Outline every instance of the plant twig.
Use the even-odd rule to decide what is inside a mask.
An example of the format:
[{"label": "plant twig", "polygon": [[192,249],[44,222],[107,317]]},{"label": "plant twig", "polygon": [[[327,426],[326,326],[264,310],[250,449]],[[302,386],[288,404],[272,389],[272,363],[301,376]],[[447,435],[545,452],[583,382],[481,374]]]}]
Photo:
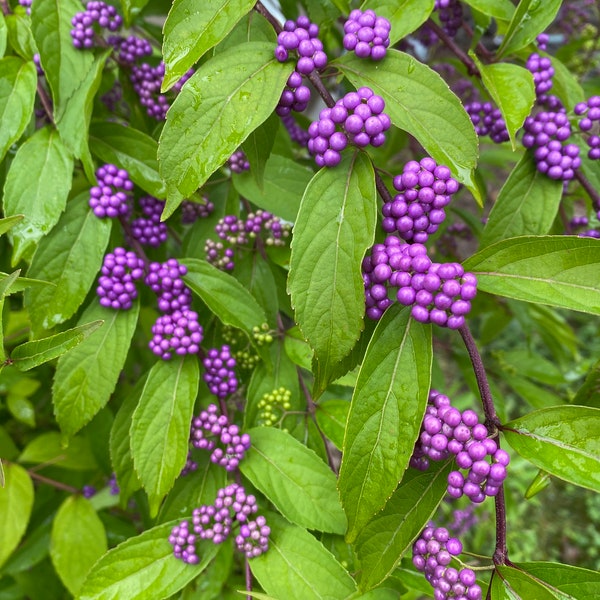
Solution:
[{"label": "plant twig", "polygon": [[469,75],[480,77],[480,73],[475,63],[455,42],[437,23],[430,18],[426,23],[427,26],[432,29],[437,36],[441,39],[451,52],[453,52],[466,67]]},{"label": "plant twig", "polygon": [[43,108],[48,118],[53,125],[55,124],[54,120],[53,113],[52,103],[46,91],[43,86],[41,81],[38,78],[37,87],[37,92],[41,102]]},{"label": "plant twig", "polygon": [[[246,557],[245,562],[245,579],[246,591],[251,593],[252,589],[252,572],[251,572],[248,559]],[[247,600],[252,600],[252,596],[248,594],[247,595]]]},{"label": "plant twig", "polygon": [[278,35],[282,30],[282,26],[278,21],[262,3],[262,2],[258,1],[254,6],[254,10],[263,16],[272,25]]},{"label": "plant twig", "polygon": [[74,494],[78,494],[82,491],[72,486],[57,481],[46,477],[32,470],[28,470],[28,473],[32,479],[34,479],[58,489]]},{"label": "plant twig", "polygon": [[591,183],[579,169],[574,169],[575,176],[578,181],[585,190],[591,199],[593,203],[596,210],[600,210],[600,193],[595,189]]},{"label": "plant twig", "polygon": [[458,329],[464,342],[471,361],[479,390],[486,420],[486,425],[490,425],[496,430],[501,424],[496,413],[484,365],[478,350],[474,339],[466,323]]},{"label": "plant twig", "polygon": [[495,550],[493,556],[493,561],[495,565],[502,565],[506,564],[508,553],[506,537],[506,507],[503,484],[501,485],[494,499],[495,503],[496,521],[496,541]]}]

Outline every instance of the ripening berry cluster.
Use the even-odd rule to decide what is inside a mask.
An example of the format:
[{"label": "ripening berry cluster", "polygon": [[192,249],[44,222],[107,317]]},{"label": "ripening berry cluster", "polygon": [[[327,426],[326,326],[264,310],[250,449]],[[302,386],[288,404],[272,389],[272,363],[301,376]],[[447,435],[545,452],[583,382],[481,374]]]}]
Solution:
[{"label": "ripening berry cluster", "polygon": [[382,227],[386,233],[398,232],[402,239],[412,242],[425,243],[431,234],[435,233],[445,218],[445,207],[449,204],[452,195],[458,191],[459,185],[457,181],[451,177],[450,168],[438,164],[431,157],[425,157],[419,162],[412,160],[405,164],[402,174],[395,177],[393,181],[394,188],[400,193],[395,196],[392,202],[386,202],[382,209],[383,216]]},{"label": "ripening berry cluster", "polygon": [[257,421],[258,425],[270,427],[282,420],[284,412],[291,409],[291,391],[284,387],[280,387],[264,394],[259,401],[257,405],[258,410]]},{"label": "ripening berry cluster", "polygon": [[147,245],[153,247],[158,247],[167,240],[167,224],[161,221],[161,217],[164,207],[164,202],[151,196],[144,196],[139,199],[139,204],[144,215],[133,220],[130,227],[130,232],[133,238],[143,245]]},{"label": "ripening berry cluster", "polygon": [[236,361],[236,365],[238,369],[242,369],[248,371],[252,370],[258,363],[260,359],[248,340],[247,336],[238,329],[230,326],[224,325],[222,331],[223,340],[228,343],[231,352]]},{"label": "ripening berry cluster", "polygon": [[280,62],[286,62],[291,55],[298,58],[294,70],[303,75],[308,75],[313,71],[323,69],[327,63],[327,56],[323,50],[323,45],[318,37],[320,28],[305,16],[300,16],[296,21],[288,20],[284,23],[283,30],[278,34],[277,43],[274,53],[276,59]]},{"label": "ripening berry cluster", "polygon": [[464,107],[470,118],[479,137],[489,136],[494,143],[501,143],[509,140],[509,136],[505,121],[502,116],[500,109],[496,108],[489,102],[474,101],[465,104]]},{"label": "ripening berry cluster", "polygon": [[244,488],[235,482],[218,490],[216,499],[212,505],[203,505],[193,510],[190,529],[190,521],[184,520],[173,528],[169,537],[169,541],[173,547],[174,556],[189,564],[197,564],[199,560],[196,544],[197,540],[210,540],[216,544],[221,544],[228,538],[235,523],[240,525],[239,532],[235,538],[236,548],[250,558],[260,555],[268,550],[268,538],[271,532],[263,516],[258,516],[254,519],[248,518],[258,511],[256,499],[252,494],[247,494]]},{"label": "ripening berry cluster", "polygon": [[235,215],[227,215],[220,219],[215,228],[215,232],[222,242],[208,239],[205,244],[206,260],[221,270],[232,270],[235,265],[233,260],[235,253],[233,248],[246,245],[260,234],[264,234],[262,239],[264,244],[268,246],[283,246],[290,233],[290,226],[282,222],[280,218],[267,211],[260,209],[255,212],[249,212],[245,220]]},{"label": "ripening berry cluster", "polygon": [[138,37],[134,35],[131,35],[126,38],[119,36],[109,36],[107,40],[108,44],[113,47],[116,54],[117,61],[123,66],[132,67],[140,59],[152,55],[152,47],[149,41],[143,38]]},{"label": "ripening berry cluster", "polygon": [[153,262],[149,264],[145,282],[158,296],[158,308],[163,314],[158,317],[152,328],[153,336],[149,343],[150,349],[163,360],[170,360],[174,354],[181,356],[188,354],[196,354],[199,350],[203,335],[203,329],[198,320],[198,314],[191,309],[192,297],[191,292],[184,282],[182,278],[187,272],[187,268],[172,257],[163,263]]},{"label": "ripening berry cluster", "polygon": [[377,95],[368,87],[361,87],[355,92],[350,92],[336,102],[332,108],[324,108],[319,114],[319,119],[310,124],[308,132],[310,136],[308,143],[308,149],[315,157],[316,164],[320,167],[332,167],[340,163],[341,157],[340,153],[350,143],[361,148],[371,145],[375,147],[381,146],[385,141],[385,133],[391,125],[391,121],[388,115],[383,112],[385,105],[384,99]]},{"label": "ripening berry cluster", "polygon": [[127,251],[121,247],[116,247],[113,252],[105,255],[98,283],[97,292],[102,306],[118,310],[126,310],[131,308],[133,301],[138,294],[135,282],[144,276],[144,261],[132,251]]},{"label": "ripening berry cluster", "polygon": [[439,600],[453,599],[474,600],[481,600],[482,596],[481,588],[476,582],[476,576],[473,570],[465,567],[458,570],[450,565],[453,556],[458,556],[462,551],[462,543],[456,538],[450,537],[448,530],[442,527],[436,527],[431,521],[412,546],[413,555],[412,562],[416,569],[424,573],[427,580],[434,589],[434,599]]},{"label": "ripening berry cluster", "polygon": [[[578,126],[581,131],[587,135],[586,141],[590,149],[588,152],[588,157],[593,160],[600,160],[600,96],[595,95],[589,98],[584,102],[578,103],[574,108],[575,115],[582,117],[578,122]],[[591,132],[594,128],[596,123],[595,133]]]},{"label": "ripening berry cluster", "polygon": [[118,31],[122,24],[122,18],[117,13],[115,7],[107,4],[105,2],[93,0],[87,3],[85,11],[76,13],[72,19],[71,23],[73,27],[70,33],[73,40],[73,45],[79,49],[88,49],[94,47],[94,38],[95,34],[94,23],[101,29],[106,29],[112,32]]},{"label": "ripening berry cluster", "polygon": [[224,345],[219,349],[215,348],[209,349],[203,361],[205,371],[203,375],[203,379],[207,384],[211,393],[221,399],[223,399],[232,394],[238,389],[238,382],[234,368],[236,367],[236,359],[232,356],[229,345]]},{"label": "ripening berry cluster", "polygon": [[430,460],[439,461],[454,456],[459,469],[466,471],[466,475],[459,470],[453,471],[449,474],[447,492],[453,498],[459,498],[465,495],[474,503],[481,503],[489,496],[496,496],[506,476],[506,467],[511,459],[507,452],[499,448],[495,440],[489,437],[488,427],[479,422],[478,414],[469,409],[462,412],[452,406],[448,397],[435,390],[430,390],[428,404],[419,436],[410,461],[411,466],[420,470],[427,470]]},{"label": "ripening berry cluster", "polygon": [[477,280],[473,274],[464,272],[463,267],[458,263],[435,263],[428,257],[426,247],[418,243],[408,244],[393,236],[388,236],[383,243],[374,245],[370,253],[363,259],[362,268],[366,299],[366,315],[372,319],[379,319],[383,313],[392,303],[388,290],[395,292],[396,300],[404,306],[412,306],[411,316],[421,323],[432,323],[452,329],[457,329],[464,325],[466,315],[470,312],[472,299],[477,295]]},{"label": "ripening berry cluster", "polygon": [[387,49],[390,43],[390,39],[389,35],[391,27],[390,21],[383,17],[377,16],[373,10],[368,9],[363,12],[359,8],[351,11],[344,25],[344,31],[343,46],[348,51],[352,51],[360,58],[370,58],[376,61],[382,60],[385,57]]},{"label": "ripening berry cluster", "polygon": [[239,427],[234,424],[230,424],[226,415],[219,415],[217,406],[211,403],[207,409],[202,411],[199,415],[192,420],[190,439],[192,444],[196,448],[211,451],[210,461],[223,467],[228,471],[234,471],[250,446],[250,438],[248,434],[240,434]]},{"label": "ripening berry cluster", "polygon": [[462,6],[459,0],[435,0],[434,10],[438,12],[439,18],[443,29],[450,37],[454,37],[457,33],[461,26],[463,21],[463,11]]},{"label": "ripening berry cluster", "polygon": [[90,197],[89,204],[96,216],[100,218],[116,218],[122,216],[128,216],[131,210],[133,183],[130,179],[127,171],[119,168],[113,164],[106,164],[96,170],[97,186],[93,186],[90,190]]},{"label": "ripening berry cluster", "polygon": [[181,218],[183,224],[188,225],[194,223],[197,219],[210,217],[214,210],[214,203],[209,200],[207,196],[203,196],[204,203],[195,202],[188,200],[184,200],[181,205],[182,214]]},{"label": "ripening berry cluster", "polygon": [[237,174],[250,170],[250,164],[245,154],[242,150],[235,151],[227,161],[227,165],[232,172]]},{"label": "ripening berry cluster", "polygon": [[563,144],[570,138],[572,131],[568,118],[563,108],[561,112],[547,111],[542,111],[533,116],[527,117],[524,123],[524,134],[522,140],[523,145],[527,148],[533,148],[537,170],[556,180],[568,181],[574,178],[576,169],[582,164],[579,155],[579,147],[573,143]]}]

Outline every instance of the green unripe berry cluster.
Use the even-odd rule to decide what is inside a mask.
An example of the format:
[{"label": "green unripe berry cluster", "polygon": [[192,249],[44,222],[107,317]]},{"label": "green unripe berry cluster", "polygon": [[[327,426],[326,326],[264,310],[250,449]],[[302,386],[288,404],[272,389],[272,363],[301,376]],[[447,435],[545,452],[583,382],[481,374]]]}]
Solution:
[{"label": "green unripe berry cluster", "polygon": [[257,404],[259,410],[257,418],[257,423],[262,426],[270,427],[275,425],[282,419],[284,412],[291,409],[291,391],[284,387],[280,387],[270,392],[265,393]]},{"label": "green unripe berry cluster", "polygon": [[260,345],[269,344],[273,342],[273,337],[270,331],[267,323],[263,323],[260,327],[257,326],[253,327],[252,333],[253,337],[259,346]]}]

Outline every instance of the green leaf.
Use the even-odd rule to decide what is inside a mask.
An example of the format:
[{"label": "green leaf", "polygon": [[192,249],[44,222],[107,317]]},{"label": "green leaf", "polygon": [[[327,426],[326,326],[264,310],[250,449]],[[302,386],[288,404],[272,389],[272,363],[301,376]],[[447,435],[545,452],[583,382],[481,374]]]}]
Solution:
[{"label": "green leaf", "polygon": [[305,530],[289,523],[276,514],[270,513],[266,517],[271,530],[269,540],[269,550],[261,555],[250,560],[249,565],[253,574],[267,594],[280,599],[300,598],[304,600],[329,600],[346,598],[356,590],[356,585],[348,573],[327,549],[313,536]]},{"label": "green leaf", "polygon": [[3,202],[4,214],[10,216],[21,214],[26,215],[24,219],[13,227],[9,234],[13,247],[12,263],[16,264],[23,258],[30,259],[40,239],[54,228],[65,208],[72,182],[73,160],[61,141],[57,132],[49,127],[44,127],[33,134],[19,149],[12,163],[5,182]]},{"label": "green leaf", "polygon": [[390,116],[393,124],[414,136],[424,148],[438,163],[448,166],[458,180],[466,185],[476,194],[473,172],[478,156],[478,140],[473,126],[459,99],[452,93],[440,75],[408,54],[388,49],[386,58],[377,64],[365,61],[350,53],[333,62],[356,87],[367,85],[386,102],[385,112]]},{"label": "green leaf", "polygon": [[161,600],[174,594],[203,572],[220,547],[209,541],[201,541],[198,545],[199,565],[190,565],[173,557],[173,549],[168,540],[171,530],[176,523],[171,522],[153,528],[135,537],[130,538],[107,553],[95,564],[76,599],[79,600],[146,600],[150,598]]},{"label": "green leaf", "polygon": [[101,266],[110,235],[112,220],[97,218],[88,206],[89,192],[84,192],[69,202],[66,211],[61,217],[56,227],[39,244],[27,274],[31,278],[35,278],[51,282],[56,285],[29,291],[25,293],[25,305],[29,312],[34,329],[49,329],[72,317],[81,305],[92,285]]},{"label": "green leaf", "polygon": [[280,119],[276,113],[273,113],[266,121],[250,134],[242,145],[242,148],[250,164],[250,173],[261,190],[263,187],[264,174],[266,163],[270,156],[280,123]]},{"label": "green leaf", "polygon": [[97,464],[93,455],[87,438],[75,437],[70,440],[68,446],[63,446],[62,442],[63,438],[59,432],[50,431],[40,435],[29,442],[19,457],[19,462],[40,464],[47,463],[66,469],[85,471],[97,468]]},{"label": "green leaf", "polygon": [[575,74],[556,57],[543,52],[537,52],[542,56],[546,56],[551,58],[554,74],[552,78],[553,85],[552,89],[552,93],[559,97],[565,106],[573,107],[578,103],[584,101],[586,97],[585,93],[578,80]]},{"label": "green leaf", "polygon": [[218,54],[202,65],[182,90],[171,107],[160,139],[158,156],[160,172],[167,184],[167,204],[162,216],[168,217],[182,201],[204,183],[213,172],[220,167],[248,136],[254,130],[270,116],[276,106],[291,69],[289,64],[280,63],[274,58],[272,44],[261,42],[249,42]]},{"label": "green leaf", "polygon": [[508,442],[522,457],[559,478],[579,486],[596,491],[600,491],[600,409],[582,406],[564,405],[539,410],[507,423],[502,429]]},{"label": "green leaf", "polygon": [[19,421],[33,428],[36,426],[35,417],[35,410],[31,401],[25,396],[14,393],[9,393],[6,398],[6,406],[13,417]]},{"label": "green leaf", "polygon": [[488,221],[483,231],[480,244],[482,248],[505,239],[525,235],[543,235],[549,233],[557,214],[562,194],[563,187],[562,183],[551,179],[537,170],[531,153],[527,152],[517,164],[502,187],[489,215]]},{"label": "green leaf", "polygon": [[157,519],[157,524],[177,519],[189,517],[191,507],[196,507],[213,504],[217,496],[218,490],[227,486],[227,473],[221,466],[211,462],[208,452],[201,451],[193,457],[198,466],[191,476],[179,477],[172,489],[161,506]]},{"label": "green leaf", "polygon": [[557,593],[543,582],[531,577],[528,573],[516,568],[509,567],[504,565],[499,565],[496,567],[498,575],[502,578],[504,590],[499,594],[495,592],[492,596],[493,600],[507,599],[505,600],[535,598],[535,600],[581,600],[572,596],[566,596],[563,594]]},{"label": "green leaf", "polygon": [[30,120],[33,110],[37,84],[37,73],[34,63],[30,61],[25,62],[19,58],[10,56],[0,59],[0,120],[3,124],[0,130],[0,160],[2,160],[10,146],[20,138]]},{"label": "green leaf", "polygon": [[350,404],[347,400],[337,399],[330,399],[316,404],[316,420],[320,429],[325,435],[338,449],[342,450],[347,416],[350,408]]},{"label": "green leaf", "polygon": [[530,575],[543,581],[564,593],[578,600],[594,600],[600,596],[600,572],[557,563],[541,562],[527,562],[525,563],[517,563],[516,566],[524,570]]},{"label": "green leaf", "polygon": [[137,381],[135,387],[125,396],[124,400],[116,414],[112,425],[109,440],[109,448],[111,464],[120,489],[120,498],[122,502],[130,497],[132,493],[141,488],[141,484],[134,468],[130,442],[130,431],[133,414],[137,406],[146,380],[146,375]]},{"label": "green leaf", "polygon": [[600,262],[600,243],[595,239],[561,236],[524,236],[504,240],[483,249],[465,261],[464,268],[477,276],[479,289],[493,294],[530,302],[550,305],[600,315],[600,282],[596,276]]},{"label": "green leaf", "polygon": [[205,0],[201,3],[191,0],[174,0],[163,28],[163,59],[165,63],[165,74],[162,86],[162,91],[168,90],[175,83],[209,50],[215,46],[233,29],[236,24],[256,3],[252,0]]},{"label": "green leaf", "polygon": [[360,564],[359,586],[361,590],[366,591],[376,586],[391,574],[404,554],[408,551],[436,510],[446,493],[447,487],[447,476],[454,466],[450,463],[432,465],[429,471],[422,473],[409,470],[381,512],[376,515],[359,534],[355,546],[357,558]]},{"label": "green leaf", "polygon": [[514,14],[515,8],[513,4],[508,0],[462,0],[468,5],[484,14],[494,17],[495,19],[506,20],[510,20]]},{"label": "green leaf", "polygon": [[0,218],[0,235],[2,235],[8,231],[24,219],[24,215],[20,214],[18,215],[14,215],[10,217]]},{"label": "green leaf", "polygon": [[80,324],[100,319],[105,321],[100,333],[85,340],[70,352],[60,357],[56,369],[52,390],[55,416],[64,434],[71,436],[87,423],[105,406],[114,390],[125,361],[136,325],[139,311],[139,303],[135,301],[131,309],[124,311],[115,311],[101,306],[94,297],[90,304],[83,313],[80,319]]},{"label": "green leaf", "polygon": [[100,85],[105,64],[112,51],[112,49],[99,54],[89,69],[80,85],[69,98],[66,102],[64,111],[61,115],[56,117],[56,124],[62,139],[67,147],[73,154],[77,158],[91,162],[88,145],[88,132],[93,106],[94,97]]},{"label": "green leaf", "polygon": [[352,542],[371,517],[381,509],[393,492],[407,467],[426,407],[431,378],[432,358],[431,328],[412,320],[408,308],[401,308],[396,303],[385,312],[372,337],[360,370],[348,417],[338,486],[341,498],[349,523],[347,541]]},{"label": "green leaf", "polygon": [[32,35],[30,18],[24,14],[6,14],[5,19],[7,27],[8,41],[15,53],[25,60],[32,60],[37,51],[36,45]]},{"label": "green leaf", "polygon": [[362,329],[365,306],[361,263],[366,251],[373,244],[377,211],[377,199],[372,165],[365,154],[359,152],[345,157],[336,169],[323,168],[313,178],[306,189],[294,228],[288,287],[297,322],[306,338],[315,351],[320,371],[327,373],[350,352]]},{"label": "green leaf", "polygon": [[130,25],[148,3],[149,0],[121,0],[120,2],[125,18],[126,24]]},{"label": "green leaf", "polygon": [[562,3],[562,0],[521,0],[514,13],[497,54],[498,58],[517,51],[534,41],[538,34],[544,31],[549,24],[553,21]]},{"label": "green leaf", "polygon": [[390,45],[393,45],[400,40],[414,31],[428,19],[434,8],[435,0],[368,0],[361,5],[361,10],[371,9],[375,11],[377,15],[387,18],[390,22],[391,26],[390,37]]},{"label": "green leaf", "polygon": [[256,11],[252,10],[241,18],[241,19],[233,29],[218,45],[214,50],[215,53],[223,51],[232,47],[236,47],[240,44],[253,41],[266,42],[276,44],[276,40],[277,36],[272,25],[268,22],[266,18]]},{"label": "green leaf", "polygon": [[587,374],[584,382],[578,390],[573,400],[574,404],[590,406],[600,408],[600,359],[592,365]]},{"label": "green leaf", "polygon": [[232,276],[218,269],[204,260],[190,258],[180,261],[188,268],[188,272],[183,279],[190,288],[224,324],[233,326],[246,332],[252,340],[252,329],[267,321],[263,310],[251,294]]},{"label": "green leaf", "polygon": [[52,336],[38,340],[30,341],[15,347],[11,354],[11,359],[15,367],[21,371],[27,371],[39,365],[59,357],[79,344],[102,325],[104,321],[98,320],[68,330]]},{"label": "green leaf", "polygon": [[148,493],[152,515],[156,515],[162,499],[171,488],[184,467],[188,453],[190,425],[199,382],[199,369],[197,356],[185,356],[169,361],[160,360],[154,364],[147,377],[138,405],[133,414],[130,433],[131,449],[135,469],[145,490]]},{"label": "green leaf", "polygon": [[295,161],[273,153],[266,162],[262,190],[259,186],[255,178],[250,172],[239,174],[234,174],[233,181],[236,190],[243,196],[259,207],[276,215],[287,221],[294,222],[296,219],[303,193],[314,174],[311,170]]},{"label": "green leaf", "polygon": [[0,513],[2,517],[0,521],[0,560],[1,566],[17,546],[27,527],[33,504],[34,496],[34,487],[29,475],[23,467],[13,463],[3,465],[4,473],[4,484],[0,489]]},{"label": "green leaf", "polygon": [[4,56],[6,50],[7,42],[7,28],[6,21],[4,15],[0,14],[0,59]]},{"label": "green leaf", "polygon": [[104,525],[87,499],[81,496],[70,496],[62,503],[55,516],[53,522],[50,544],[50,555],[55,569],[63,583],[72,594],[76,596],[93,564],[107,551],[108,547]]},{"label": "green leaf", "polygon": [[158,144],[153,138],[132,127],[102,121],[104,122],[93,122],[90,127],[90,144],[92,152],[105,163],[112,163],[128,171],[132,181],[147,193],[157,198],[164,198],[166,193],[164,184],[158,172],[158,162],[156,157],[158,149]]},{"label": "green leaf", "polygon": [[510,138],[513,150],[517,149],[516,136],[517,132],[522,126],[525,119],[530,113],[536,99],[535,90],[532,73],[523,67],[507,63],[498,63],[487,65],[480,62],[474,52],[470,52],[470,56],[474,59],[481,74],[483,83],[502,113]]},{"label": "green leaf", "polygon": [[32,4],[31,13],[32,31],[39,50],[41,64],[52,93],[55,120],[61,120],[70,100],[77,92],[86,78],[94,60],[94,56],[92,52],[78,50],[73,46],[73,42],[70,32],[72,28],[71,18],[77,13],[81,11],[82,7],[80,0],[46,0]]},{"label": "green leaf", "polygon": [[240,464],[240,470],[278,509],[288,520],[306,528],[321,531],[343,534],[346,529],[346,519],[339,503],[335,475],[329,468],[316,454],[287,433],[279,429],[267,427],[257,427],[248,431],[252,444],[244,459]]}]

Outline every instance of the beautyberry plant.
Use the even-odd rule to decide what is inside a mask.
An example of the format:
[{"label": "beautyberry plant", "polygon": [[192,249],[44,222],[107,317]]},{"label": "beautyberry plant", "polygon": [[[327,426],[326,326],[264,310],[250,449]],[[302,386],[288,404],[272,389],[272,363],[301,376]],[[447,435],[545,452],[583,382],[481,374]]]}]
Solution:
[{"label": "beautyberry plant", "polygon": [[0,599],[166,599],[375,600],[587,599],[600,597],[600,346],[595,319],[600,315],[600,8],[591,0],[234,1],[152,0],[0,0],[0,515]]}]

